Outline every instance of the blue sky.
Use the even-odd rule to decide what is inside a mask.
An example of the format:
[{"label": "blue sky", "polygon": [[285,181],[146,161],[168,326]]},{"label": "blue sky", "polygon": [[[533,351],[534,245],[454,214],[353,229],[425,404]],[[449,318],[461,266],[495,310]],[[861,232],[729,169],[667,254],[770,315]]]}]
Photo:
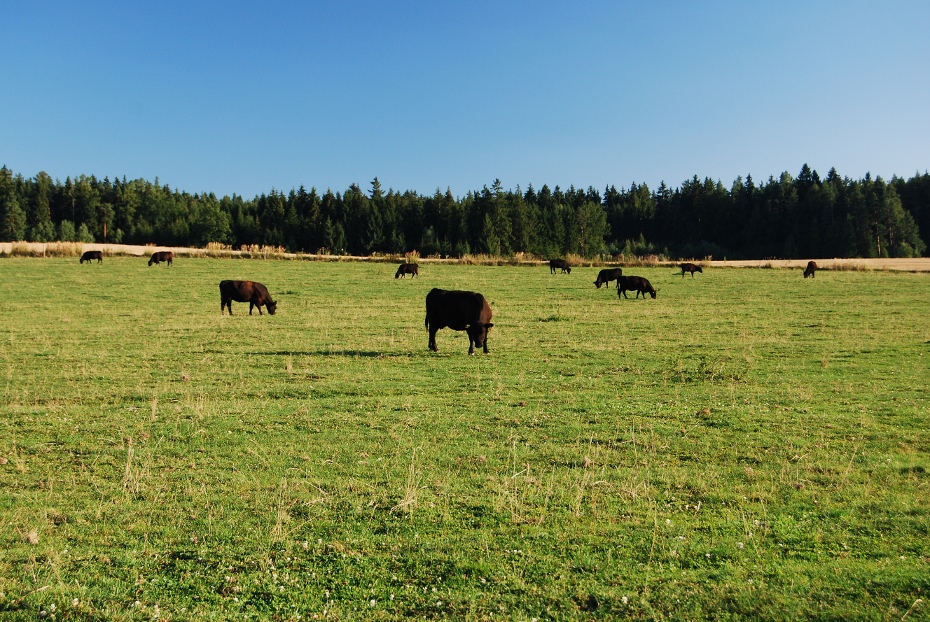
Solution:
[{"label": "blue sky", "polygon": [[844,176],[911,176],[930,168],[930,4],[927,0],[788,2],[688,1],[610,2],[284,1],[34,2],[0,3],[0,163],[29,178],[44,170],[56,179],[83,174],[155,180],[181,190],[246,196],[305,186],[342,191],[355,182],[367,191],[376,176],[384,188],[428,194],[448,188],[458,197],[500,179],[504,187],[628,187],[634,183],[679,185],[694,175],[721,180],[727,187],[739,175],[762,180],[786,170],[795,175],[806,162],[823,176],[833,166]]}]

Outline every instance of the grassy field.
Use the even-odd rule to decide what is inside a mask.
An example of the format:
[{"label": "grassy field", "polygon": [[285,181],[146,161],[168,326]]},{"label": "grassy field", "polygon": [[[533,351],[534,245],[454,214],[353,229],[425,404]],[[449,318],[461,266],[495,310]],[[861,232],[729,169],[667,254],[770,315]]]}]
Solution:
[{"label": "grassy field", "polygon": [[[181,259],[170,267],[148,267],[146,259],[109,257],[100,265],[55,258],[0,260],[0,366],[0,620],[390,619],[404,617],[463,619],[930,619],[930,274],[824,271],[806,281],[799,270],[713,269],[684,279],[670,268],[629,268],[658,287],[658,299],[621,300],[612,289],[594,289],[595,268],[552,276],[547,268],[425,265],[418,279],[394,280],[395,264]],[[481,291],[495,310],[488,355],[468,356],[466,334],[441,330],[438,354],[428,353],[423,300],[432,287]],[[234,316],[220,316],[218,281],[242,277],[264,282],[279,303],[276,316],[248,316],[248,305],[233,303]]]}]

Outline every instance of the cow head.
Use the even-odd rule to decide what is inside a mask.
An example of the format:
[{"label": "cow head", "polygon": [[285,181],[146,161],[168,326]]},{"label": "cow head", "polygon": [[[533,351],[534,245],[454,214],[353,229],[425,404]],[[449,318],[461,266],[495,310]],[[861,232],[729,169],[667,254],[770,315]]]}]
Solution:
[{"label": "cow head", "polygon": [[657,293],[655,289],[654,288],[650,288],[649,292],[652,298],[654,299],[657,297]]},{"label": "cow head", "polygon": [[493,323],[484,323],[478,322],[468,326],[466,330],[470,338],[476,347],[483,347],[487,336],[488,330],[493,327]]},{"label": "cow head", "polygon": [[270,302],[266,302],[265,306],[267,310],[270,315],[274,315],[276,310],[277,302],[273,301],[268,301]]}]

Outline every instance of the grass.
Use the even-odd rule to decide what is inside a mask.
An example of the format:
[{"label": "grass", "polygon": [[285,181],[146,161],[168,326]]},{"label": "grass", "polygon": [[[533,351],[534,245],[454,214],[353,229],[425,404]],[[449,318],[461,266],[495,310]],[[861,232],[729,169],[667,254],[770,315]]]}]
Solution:
[{"label": "grass", "polygon": [[[148,267],[144,258],[109,257],[103,264],[79,265],[75,259],[1,259],[0,340],[0,618],[65,620],[390,619],[415,616],[436,619],[930,619],[930,328],[925,321],[930,295],[927,274],[825,271],[806,281],[797,270],[717,269],[686,279],[669,267],[630,268],[657,286],[658,299],[619,300],[614,289],[594,289],[595,267],[552,276],[547,267],[426,265],[418,279],[394,280],[394,264],[180,259],[171,267]],[[437,355],[427,351],[424,294],[436,287],[482,291],[493,305],[490,355],[467,356],[466,334],[440,330]],[[265,283],[279,304],[276,316],[247,315],[248,305],[233,303],[234,317],[219,315],[218,280],[247,277]]]}]

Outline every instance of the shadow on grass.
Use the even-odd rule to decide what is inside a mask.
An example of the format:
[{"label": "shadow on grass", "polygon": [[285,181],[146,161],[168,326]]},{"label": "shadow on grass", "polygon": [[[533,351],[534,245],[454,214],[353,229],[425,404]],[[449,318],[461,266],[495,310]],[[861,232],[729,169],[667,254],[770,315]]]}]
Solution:
[{"label": "shadow on grass", "polygon": [[399,352],[373,351],[346,349],[319,349],[321,350],[265,351],[252,352],[251,354],[269,356],[322,356],[345,357],[382,358],[390,358],[409,357],[416,353],[410,352]]}]

